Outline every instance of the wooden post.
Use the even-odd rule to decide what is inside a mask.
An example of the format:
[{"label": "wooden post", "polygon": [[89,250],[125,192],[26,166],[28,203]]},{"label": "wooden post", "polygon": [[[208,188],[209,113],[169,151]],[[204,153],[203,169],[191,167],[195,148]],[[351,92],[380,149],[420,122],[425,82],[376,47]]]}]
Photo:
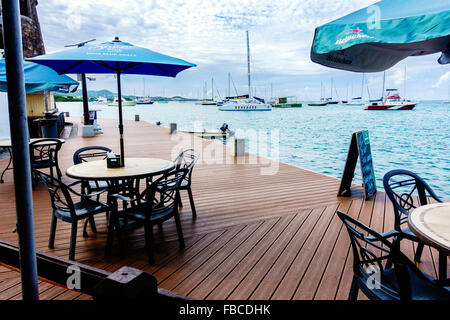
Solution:
[{"label": "wooden post", "polygon": [[170,134],[172,134],[176,133],[177,129],[177,124],[175,123],[170,123],[170,128],[169,126],[170,130]]},{"label": "wooden post", "polygon": [[138,114],[136,114],[135,117],[135,121],[140,121],[140,118]]},{"label": "wooden post", "polygon": [[234,138],[234,142],[233,153],[234,156],[244,156],[245,154],[245,139],[239,138]]}]

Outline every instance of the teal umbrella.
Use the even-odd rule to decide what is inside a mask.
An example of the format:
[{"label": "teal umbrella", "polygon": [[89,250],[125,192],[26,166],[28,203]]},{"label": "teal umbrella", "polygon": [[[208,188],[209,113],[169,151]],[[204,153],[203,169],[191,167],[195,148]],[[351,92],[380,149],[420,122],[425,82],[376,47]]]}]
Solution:
[{"label": "teal umbrella", "polygon": [[[24,61],[23,65],[25,80],[25,87],[26,93],[30,93],[40,91],[49,91],[72,92],[76,90],[78,86],[78,82],[66,75],[60,75],[52,69],[35,63]],[[0,59],[0,91],[7,92],[7,88],[6,67],[4,59]]]},{"label": "teal umbrella", "polygon": [[379,72],[388,69],[409,56],[418,56],[441,52],[440,64],[450,63],[450,0],[429,1],[417,0],[383,0],[371,6],[357,11],[317,28],[311,50],[311,57],[312,61],[328,67],[359,72]]},{"label": "teal umbrella", "polygon": [[83,46],[49,54],[33,57],[28,60],[44,65],[53,69],[59,74],[112,73],[117,75],[119,121],[120,144],[121,156],[121,163],[123,167],[125,162],[124,149],[122,109],[121,90],[121,74],[151,75],[169,77],[175,78],[178,73],[196,65],[180,59],[162,54],[145,48],[133,45],[131,43],[120,41],[117,36],[113,41],[96,44],[89,43]]}]

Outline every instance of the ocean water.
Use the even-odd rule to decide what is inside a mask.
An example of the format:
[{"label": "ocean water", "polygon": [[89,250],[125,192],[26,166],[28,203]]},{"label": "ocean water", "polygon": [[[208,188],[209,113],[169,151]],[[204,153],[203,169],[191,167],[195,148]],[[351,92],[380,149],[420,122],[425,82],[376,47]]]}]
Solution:
[{"label": "ocean water", "polygon": [[[302,108],[274,109],[269,112],[227,112],[219,111],[216,106],[205,106],[182,102],[156,103],[146,106],[124,107],[124,119],[134,120],[135,114],[139,114],[141,120],[153,123],[160,121],[164,127],[173,122],[177,123],[179,129],[218,129],[224,122],[239,136],[249,139],[249,151],[293,165],[335,177],[341,179],[352,133],[361,130],[369,130],[377,187],[382,190],[382,177],[388,171],[394,169],[406,169],[417,173],[428,182],[438,195],[446,199],[450,199],[450,128],[449,124],[450,104],[444,104],[438,101],[425,101],[419,103],[415,109],[410,111],[365,111],[362,106],[332,105],[323,107],[311,106],[304,104]],[[82,116],[82,104],[78,102],[57,103],[59,110],[70,112],[71,116]],[[117,107],[92,105],[91,108],[103,109],[99,114],[100,127],[102,118],[118,118]],[[361,183],[359,164],[355,172],[355,183]]]}]

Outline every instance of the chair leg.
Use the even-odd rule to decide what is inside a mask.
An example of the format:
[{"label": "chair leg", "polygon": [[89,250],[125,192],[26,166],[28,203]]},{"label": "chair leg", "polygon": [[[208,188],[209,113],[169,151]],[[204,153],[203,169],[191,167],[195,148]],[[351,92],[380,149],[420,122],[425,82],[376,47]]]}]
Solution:
[{"label": "chair leg", "polygon": [[421,261],[421,257],[424,247],[424,243],[420,242],[419,241],[417,248],[414,258],[415,263],[416,262],[420,262]]},{"label": "chair leg", "polygon": [[57,221],[57,217],[53,214],[52,213],[52,218],[51,225],[49,241],[48,247],[51,249],[54,249],[54,244],[56,231]]},{"label": "chair leg", "polygon": [[192,193],[190,186],[187,190],[188,192],[191,208],[193,217],[196,218],[197,216]]},{"label": "chair leg", "polygon": [[153,242],[153,225],[146,221],[144,225],[145,238],[147,253],[148,251],[149,264],[154,265],[154,261]]},{"label": "chair leg", "polygon": [[177,232],[179,239],[180,245],[180,249],[183,249],[185,246],[184,238],[183,234],[180,220],[178,212],[174,215],[176,226]]},{"label": "chair leg", "polygon": [[72,224],[71,232],[70,249],[69,256],[69,260],[75,260],[75,251],[76,245],[77,229],[78,221],[73,221]]},{"label": "chair leg", "polygon": [[91,229],[93,233],[97,233],[96,225],[95,220],[93,216],[92,216],[88,219],[91,226]]},{"label": "chair leg", "polygon": [[356,301],[358,296],[359,288],[357,284],[357,280],[354,276],[353,278],[349,294],[348,300],[352,301]]},{"label": "chair leg", "polygon": [[178,190],[176,195],[178,199],[178,204],[181,209],[183,207],[182,202],[180,191]]},{"label": "chair leg", "polygon": [[439,263],[438,278],[439,282],[445,282],[447,279],[447,255],[443,253],[439,252],[439,260],[438,265]]},{"label": "chair leg", "polygon": [[115,214],[113,213],[111,213],[108,226],[107,240],[106,251],[106,255],[110,255],[113,242],[114,232],[115,224],[114,217],[115,219]]}]

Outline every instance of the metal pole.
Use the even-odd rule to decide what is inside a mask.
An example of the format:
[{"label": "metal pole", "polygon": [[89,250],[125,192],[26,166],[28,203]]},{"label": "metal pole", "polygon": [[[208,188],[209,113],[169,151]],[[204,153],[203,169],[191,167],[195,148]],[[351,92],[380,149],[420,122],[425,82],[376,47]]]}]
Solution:
[{"label": "metal pole", "polygon": [[120,73],[119,66],[119,62],[117,62],[117,79],[118,95],[118,99],[119,119],[120,144],[121,164],[122,168],[125,164],[124,146],[123,135],[123,127],[122,106],[122,101],[121,88]]},{"label": "metal pole", "polygon": [[19,241],[20,263],[22,286],[22,300],[38,300],[38,288],[36,258],[36,252],[34,238],[33,206],[31,176],[31,171],[29,147],[29,136],[27,118],[23,60],[21,25],[18,0],[2,0],[3,38],[4,38],[5,58],[8,88],[8,97],[10,128],[13,160],[15,198],[17,221],[17,229]]},{"label": "metal pole", "polygon": [[249,34],[247,29],[246,33],[247,37],[247,49],[248,67],[248,90],[249,98],[252,98],[251,89],[250,69],[250,55],[249,38]]},{"label": "metal pole", "polygon": [[87,86],[86,79],[86,74],[82,73],[84,74],[81,74],[82,89],[83,101],[83,109],[84,121],[84,125],[89,125],[90,123],[89,109],[88,100]]}]

